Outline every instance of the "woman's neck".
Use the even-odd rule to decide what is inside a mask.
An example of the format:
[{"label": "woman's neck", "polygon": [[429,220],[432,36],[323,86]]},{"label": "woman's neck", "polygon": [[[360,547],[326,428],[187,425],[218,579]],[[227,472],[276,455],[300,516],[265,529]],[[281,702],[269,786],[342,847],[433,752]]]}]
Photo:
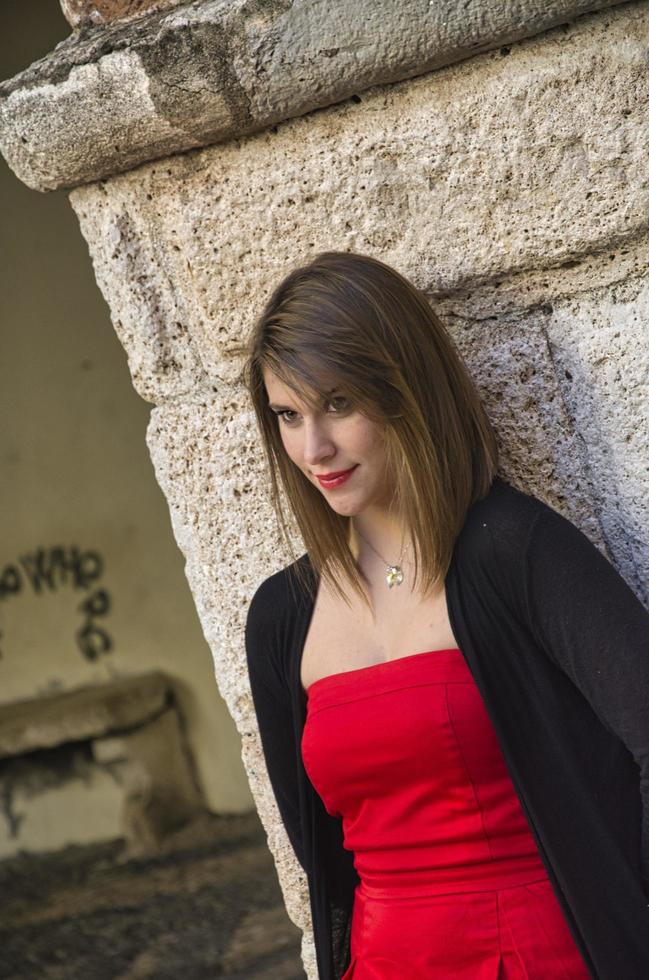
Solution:
[{"label": "woman's neck", "polygon": [[394,515],[384,511],[370,513],[366,511],[351,518],[349,540],[351,550],[356,560],[367,558],[372,562],[382,560],[390,564],[395,564],[412,554],[412,547],[403,522]]}]

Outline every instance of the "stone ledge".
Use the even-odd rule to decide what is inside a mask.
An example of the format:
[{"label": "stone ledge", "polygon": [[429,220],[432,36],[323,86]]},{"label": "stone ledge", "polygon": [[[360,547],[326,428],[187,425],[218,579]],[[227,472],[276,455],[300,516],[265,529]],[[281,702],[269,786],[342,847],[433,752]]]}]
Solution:
[{"label": "stone ledge", "polygon": [[532,0],[489,0],[460,7],[451,0],[406,0],[399,4],[383,0],[362,6],[350,0],[333,0],[329,5],[272,0],[253,4],[248,0],[202,0],[128,23],[82,30],[60,44],[50,54],[0,86],[0,150],[18,177],[33,189],[47,191],[95,181],[132,168],[144,162],[255,132],[281,121],[341,101],[371,86],[416,76],[535,34],[591,11],[616,6],[624,0],[559,0],[551,5],[540,5]]},{"label": "stone ledge", "polygon": [[149,721],[161,714],[167,705],[172,687],[172,680],[161,672],[156,672],[89,686],[54,695],[0,705],[0,759],[18,755],[39,749],[50,748],[69,742],[96,738],[113,733],[123,732]]}]

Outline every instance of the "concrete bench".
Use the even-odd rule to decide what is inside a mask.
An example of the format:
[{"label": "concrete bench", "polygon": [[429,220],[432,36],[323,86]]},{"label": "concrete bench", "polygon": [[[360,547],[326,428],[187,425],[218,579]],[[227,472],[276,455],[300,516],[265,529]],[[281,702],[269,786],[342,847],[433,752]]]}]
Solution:
[{"label": "concrete bench", "polygon": [[0,857],[22,850],[38,850],[124,835],[129,855],[154,851],[170,832],[177,829],[205,808],[179,713],[173,680],[162,672],[155,671],[45,696],[0,705],[0,786],[5,824],[0,833]]}]

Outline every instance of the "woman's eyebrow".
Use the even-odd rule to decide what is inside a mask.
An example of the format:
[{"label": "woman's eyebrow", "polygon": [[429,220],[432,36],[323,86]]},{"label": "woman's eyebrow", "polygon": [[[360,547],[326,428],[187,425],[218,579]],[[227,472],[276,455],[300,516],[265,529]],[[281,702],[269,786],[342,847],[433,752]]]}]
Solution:
[{"label": "woman's eyebrow", "polygon": [[[287,406],[269,402],[268,406],[271,410],[275,412],[282,411],[292,411],[296,410],[288,406]],[[329,389],[323,393],[323,401],[326,401],[327,397],[339,390],[340,386],[336,386],[335,388]]]},{"label": "woman's eyebrow", "polygon": [[286,410],[293,411],[289,406],[284,406],[268,402],[268,406],[272,411],[277,412]]}]

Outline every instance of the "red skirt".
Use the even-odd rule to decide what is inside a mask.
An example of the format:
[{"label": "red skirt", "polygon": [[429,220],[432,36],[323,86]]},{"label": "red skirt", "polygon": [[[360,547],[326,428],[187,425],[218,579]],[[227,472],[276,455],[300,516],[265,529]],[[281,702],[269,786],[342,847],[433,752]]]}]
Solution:
[{"label": "red skirt", "polygon": [[329,813],[342,818],[345,847],[353,851],[360,882],[355,893],[351,932],[351,963],[342,980],[429,980],[435,978],[470,980],[589,980],[589,973],[569,929],[526,820],[481,697],[460,649],[426,652],[324,677],[310,686],[301,751],[307,773]]}]

